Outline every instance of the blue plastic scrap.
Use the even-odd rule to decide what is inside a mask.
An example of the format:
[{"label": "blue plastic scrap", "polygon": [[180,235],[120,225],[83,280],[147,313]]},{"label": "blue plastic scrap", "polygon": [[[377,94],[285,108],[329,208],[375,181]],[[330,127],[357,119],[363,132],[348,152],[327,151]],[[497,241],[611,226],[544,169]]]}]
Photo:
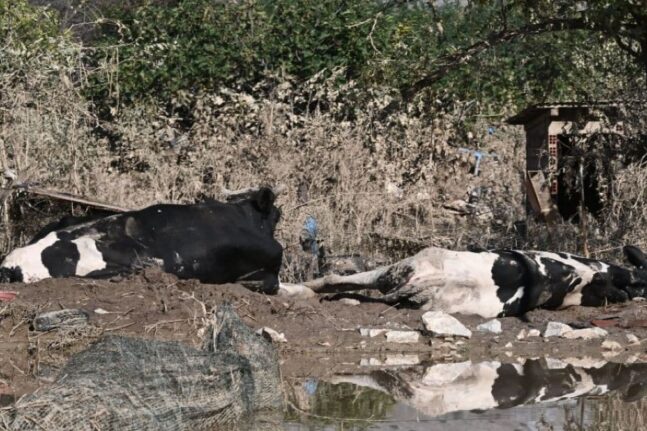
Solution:
[{"label": "blue plastic scrap", "polygon": [[465,152],[469,153],[475,157],[474,176],[478,176],[480,172],[480,164],[482,159],[486,157],[492,157],[496,159],[498,158],[497,153],[489,153],[484,151],[471,149],[467,148],[460,148],[459,151],[465,153]]},{"label": "blue plastic scrap", "polygon": [[318,224],[316,220],[313,216],[309,215],[306,219],[303,226],[302,233],[302,241],[309,243],[310,250],[313,255],[318,255],[319,250],[319,246],[317,242],[318,230]]}]

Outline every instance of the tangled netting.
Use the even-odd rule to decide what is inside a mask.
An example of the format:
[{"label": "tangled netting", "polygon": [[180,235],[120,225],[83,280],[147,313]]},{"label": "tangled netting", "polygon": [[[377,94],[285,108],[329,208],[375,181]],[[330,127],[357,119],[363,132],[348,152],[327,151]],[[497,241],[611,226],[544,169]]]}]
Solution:
[{"label": "tangled netting", "polygon": [[280,384],[277,354],[272,345],[252,332],[239,318],[229,305],[220,306],[208,331],[204,349],[198,350],[178,343],[113,336],[104,337],[85,351],[73,357],[66,365],[53,385],[20,399],[11,410],[0,413],[0,427],[9,430],[139,430],[230,429],[234,425],[269,412],[281,412],[283,400]]}]

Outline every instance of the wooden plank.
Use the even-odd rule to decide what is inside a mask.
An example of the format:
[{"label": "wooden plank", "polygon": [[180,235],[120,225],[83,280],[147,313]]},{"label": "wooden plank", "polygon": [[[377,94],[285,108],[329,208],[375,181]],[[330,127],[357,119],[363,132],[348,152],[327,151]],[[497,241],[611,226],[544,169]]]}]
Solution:
[{"label": "wooden plank", "polygon": [[554,204],[544,175],[542,171],[528,171],[525,180],[525,184],[530,204],[533,210],[534,211],[547,221],[554,221],[557,216],[557,209]]},{"label": "wooden plank", "polygon": [[91,200],[84,197],[78,196],[68,193],[44,189],[44,188],[29,186],[21,186],[13,188],[16,190],[21,189],[31,194],[72,202],[100,209],[119,213],[120,212],[126,212],[131,211],[134,209],[114,205],[102,202]]}]

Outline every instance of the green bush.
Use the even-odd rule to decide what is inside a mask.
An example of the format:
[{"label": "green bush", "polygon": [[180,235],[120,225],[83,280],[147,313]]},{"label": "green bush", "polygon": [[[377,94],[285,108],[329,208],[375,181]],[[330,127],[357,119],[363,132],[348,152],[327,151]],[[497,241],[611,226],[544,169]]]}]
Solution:
[{"label": "green bush", "polygon": [[374,17],[379,11],[379,4],[355,0],[350,2],[338,0],[250,0],[237,3],[206,0],[186,0],[173,7],[163,7],[153,4],[144,5],[119,18],[125,27],[118,32],[106,32],[101,44],[106,48],[119,44],[119,79],[122,95],[139,97],[151,94],[169,96],[180,90],[194,90],[236,84],[251,86],[269,73],[290,75],[300,79],[305,79],[326,68],[346,67],[348,78],[357,78],[366,73],[367,67],[387,45],[388,29],[384,25],[387,21],[374,22]]}]

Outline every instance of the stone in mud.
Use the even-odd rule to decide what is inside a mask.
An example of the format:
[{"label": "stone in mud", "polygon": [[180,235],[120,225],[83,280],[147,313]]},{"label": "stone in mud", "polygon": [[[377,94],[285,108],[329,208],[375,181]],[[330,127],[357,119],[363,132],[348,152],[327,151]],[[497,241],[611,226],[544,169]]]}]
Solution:
[{"label": "stone in mud", "polygon": [[470,338],[472,334],[470,330],[463,325],[462,323],[452,316],[441,311],[428,311],[421,316],[426,329],[435,336],[443,337],[452,336],[458,336]]},{"label": "stone in mud", "polygon": [[561,337],[564,333],[573,331],[573,328],[569,325],[558,322],[549,322],[543,335],[545,337],[551,337],[556,336]]},{"label": "stone in mud", "polygon": [[392,330],[386,332],[386,341],[389,342],[405,344],[408,343],[417,343],[419,339],[420,334],[416,331],[400,331]]},{"label": "stone in mud", "polygon": [[578,339],[589,340],[604,337],[608,335],[607,331],[597,327],[592,327],[594,328],[589,328],[573,330],[563,333],[562,336],[563,338],[572,339]]},{"label": "stone in mud", "polygon": [[343,304],[352,306],[356,306],[360,305],[360,301],[356,299],[350,298],[343,298],[338,301]]},{"label": "stone in mud", "polygon": [[263,327],[256,331],[256,334],[261,335],[269,341],[273,343],[286,343],[287,339],[283,333],[280,333],[273,329],[268,327]]},{"label": "stone in mud", "polygon": [[376,328],[360,328],[359,331],[361,336],[366,337],[368,337],[372,338],[380,335],[386,332],[387,330],[388,329]]},{"label": "stone in mud", "polygon": [[278,296],[286,297],[290,297],[300,299],[307,299],[316,296],[313,290],[305,286],[300,284],[288,283],[279,283],[279,289],[277,293]]},{"label": "stone in mud", "polygon": [[640,340],[636,335],[629,333],[625,335],[627,339],[631,346],[632,345],[640,344]]},{"label": "stone in mud", "polygon": [[35,331],[48,331],[59,328],[69,328],[87,326],[89,317],[85,311],[78,309],[64,309],[60,310],[43,313],[36,316],[33,321],[33,327]]},{"label": "stone in mud", "polygon": [[540,332],[536,329],[532,329],[526,330],[527,329],[522,329],[517,336],[518,341],[519,340],[523,340],[527,338],[540,336]]},{"label": "stone in mud", "polygon": [[385,361],[374,357],[368,358],[362,358],[360,361],[360,366],[407,366],[405,367],[418,365],[420,362],[419,356],[416,354],[392,354],[390,355],[386,355]]},{"label": "stone in mud", "polygon": [[609,340],[605,340],[601,345],[602,349],[605,350],[615,352],[622,351],[623,349],[622,345],[620,345],[620,343],[613,341]]},{"label": "stone in mud", "polygon": [[488,332],[496,334],[500,334],[502,331],[502,326],[500,321],[496,319],[491,320],[478,325],[476,329],[483,332]]}]

